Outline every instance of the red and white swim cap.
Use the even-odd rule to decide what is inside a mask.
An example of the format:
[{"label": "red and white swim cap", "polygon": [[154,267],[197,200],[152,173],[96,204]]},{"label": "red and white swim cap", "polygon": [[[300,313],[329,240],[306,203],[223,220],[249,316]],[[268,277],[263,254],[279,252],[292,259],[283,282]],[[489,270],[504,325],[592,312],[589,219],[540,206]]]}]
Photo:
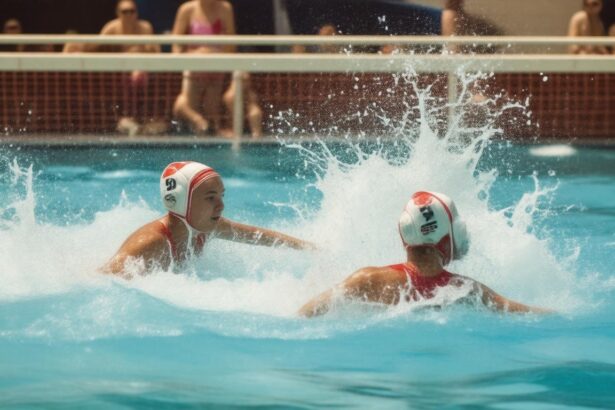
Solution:
[{"label": "red and white swim cap", "polygon": [[187,224],[192,227],[190,220],[190,215],[192,194],[197,187],[205,181],[215,177],[219,177],[219,175],[213,168],[197,162],[189,161],[170,163],[164,170],[160,179],[160,190],[162,202],[167,210],[172,214],[186,221]]},{"label": "red and white swim cap", "polygon": [[444,266],[454,259],[459,259],[468,252],[469,243],[466,226],[459,216],[455,205],[451,198],[443,194],[432,192],[425,192],[421,191],[413,194],[410,200],[406,205],[399,219],[399,231],[403,242],[406,247],[433,246],[442,254]]}]

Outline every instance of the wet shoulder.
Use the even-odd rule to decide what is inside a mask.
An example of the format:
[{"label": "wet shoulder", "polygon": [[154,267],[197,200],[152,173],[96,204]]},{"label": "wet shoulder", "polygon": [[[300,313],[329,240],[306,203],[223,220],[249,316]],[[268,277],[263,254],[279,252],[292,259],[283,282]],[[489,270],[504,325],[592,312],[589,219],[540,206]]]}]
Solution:
[{"label": "wet shoulder", "polygon": [[120,34],[121,24],[119,20],[120,19],[113,19],[105,24],[102,28],[100,33],[104,35],[115,35]]},{"label": "wet shoulder", "polygon": [[122,247],[129,251],[133,251],[129,253],[142,253],[166,248],[167,244],[167,239],[162,229],[162,226],[160,222],[156,220],[149,223],[141,227],[132,233],[127,239]]},{"label": "wet shoulder", "polygon": [[363,268],[357,272],[364,276],[369,278],[372,280],[378,280],[390,282],[401,282],[405,283],[407,279],[405,271],[394,268],[399,265],[392,265],[390,266],[372,266]]}]

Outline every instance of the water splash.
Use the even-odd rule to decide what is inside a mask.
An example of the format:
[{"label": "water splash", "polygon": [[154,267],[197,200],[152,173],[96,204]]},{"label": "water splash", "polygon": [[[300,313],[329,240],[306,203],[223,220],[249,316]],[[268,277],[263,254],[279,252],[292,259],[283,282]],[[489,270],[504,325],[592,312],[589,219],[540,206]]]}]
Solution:
[{"label": "water splash", "polygon": [[[149,276],[128,282],[101,276],[97,270],[133,230],[160,215],[142,200],[131,201],[124,194],[115,207],[98,213],[92,222],[68,226],[56,226],[37,222],[34,170],[20,168],[14,161],[12,191],[24,192],[2,211],[0,279],[0,301],[13,301],[58,294],[64,306],[22,326],[27,335],[72,338],[111,337],[126,334],[178,335],[199,325],[218,333],[262,337],[275,334],[281,337],[325,337],[340,331],[354,331],[396,317],[412,317],[442,323],[450,320],[447,312],[421,314],[407,304],[388,309],[361,306],[349,305],[350,318],[338,324],[339,315],[307,327],[295,317],[297,309],[314,295],[338,282],[359,267],[397,263],[405,257],[397,232],[397,218],[412,192],[419,190],[441,191],[454,198],[472,236],[472,248],[468,257],[451,265],[451,270],[470,276],[511,298],[568,312],[585,305],[575,277],[575,254],[563,262],[553,254],[550,233],[537,227],[536,221],[545,217],[544,208],[558,187],[543,187],[536,176],[534,188],[497,209],[490,200],[492,187],[499,177],[498,172],[481,162],[494,138],[503,133],[498,123],[503,111],[521,108],[523,104],[478,98],[480,88],[462,80],[458,100],[450,104],[432,94],[433,86],[422,86],[411,74],[397,76],[397,87],[412,89],[406,102],[407,111],[399,118],[390,118],[377,106],[366,115],[381,122],[384,133],[373,140],[350,135],[344,140],[333,144],[324,139],[310,144],[288,143],[285,149],[303,157],[304,168],[317,177],[305,187],[319,193],[307,202],[287,204],[301,216],[290,222],[273,222],[272,227],[318,243],[320,250],[315,253],[299,253],[289,250],[252,247],[223,241],[211,241],[204,255],[192,261],[182,276],[159,270]],[[447,303],[456,295],[444,294],[438,302]],[[86,289],[83,296],[67,297]],[[449,113],[454,112],[449,128]]]},{"label": "water splash", "polygon": [[[366,150],[361,137],[347,136],[345,146],[336,148],[325,140],[307,147],[295,142],[286,142],[287,146],[298,151],[305,159],[305,167],[317,175],[316,187],[322,194],[322,201],[312,220],[302,230],[307,237],[318,237],[324,251],[316,260],[305,276],[313,295],[338,282],[359,267],[385,265],[403,261],[405,257],[397,232],[397,217],[412,193],[421,189],[445,193],[453,198],[466,221],[472,238],[472,249],[468,257],[452,264],[451,269],[479,280],[505,295],[526,303],[548,306],[564,312],[572,312],[583,304],[574,273],[575,251],[562,261],[551,250],[552,244],[547,231],[538,229],[538,223],[548,215],[543,208],[548,205],[558,186],[543,187],[534,175],[534,190],[523,194],[503,209],[495,209],[490,201],[491,188],[499,176],[497,170],[480,165],[486,150],[503,131],[499,124],[501,117],[511,110],[525,110],[526,104],[509,100],[501,93],[489,98],[485,88],[490,75],[458,73],[460,88],[457,100],[449,104],[433,93],[433,84],[421,85],[414,71],[396,75],[397,87],[413,89],[405,103],[407,110],[399,119],[393,120],[380,110],[374,109],[370,114],[381,119],[386,133],[394,138],[380,138]],[[503,155],[500,160],[513,160]]]},{"label": "water splash", "polygon": [[96,216],[93,224],[61,226],[41,222],[37,216],[38,205],[34,187],[36,177],[32,164],[25,169],[14,160],[9,166],[10,184],[9,204],[0,210],[0,262],[0,301],[7,301],[39,297],[73,291],[82,287],[96,286],[101,284],[101,278],[97,271],[118,244],[100,240],[102,231],[110,238],[115,238],[116,234],[125,236],[130,232],[124,227],[148,217],[148,213],[142,202],[137,205],[130,204],[124,196],[112,214],[104,213]]}]

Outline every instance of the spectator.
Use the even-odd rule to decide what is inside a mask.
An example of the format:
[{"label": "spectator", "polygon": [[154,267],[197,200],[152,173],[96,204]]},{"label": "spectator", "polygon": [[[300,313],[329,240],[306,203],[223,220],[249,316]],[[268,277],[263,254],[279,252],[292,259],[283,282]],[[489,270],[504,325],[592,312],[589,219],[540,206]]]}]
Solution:
[{"label": "spectator", "polygon": [[[441,32],[442,36],[494,36],[503,35],[502,30],[492,22],[479,16],[472,15],[466,12],[464,5],[464,0],[447,0],[441,16]],[[454,44],[449,44],[444,50],[453,53],[493,53],[497,51],[497,47],[486,45],[466,45],[462,46]]]},{"label": "spectator", "polygon": [[[322,44],[315,47],[306,47],[303,45],[294,45],[292,48],[292,53],[304,53],[308,52],[319,53],[339,53],[340,51],[339,46],[334,45]],[[320,27],[318,31],[317,35],[322,36],[333,36],[337,35],[337,29],[333,24],[327,23]]]},{"label": "spectator", "polygon": [[[136,4],[134,0],[119,0],[116,7],[117,18],[107,23],[101,30],[100,35],[149,35],[153,34],[153,29],[150,23],[144,20],[139,20],[137,8]],[[102,51],[132,53],[160,53],[160,46],[155,44],[142,45],[134,44],[126,44],[124,45],[103,46],[97,45],[88,45],[84,47],[84,51]],[[145,72],[139,71],[134,71],[131,75],[131,84],[135,86],[143,85],[147,80],[147,76]]]},{"label": "spectator", "polygon": [[[573,15],[570,21],[568,33],[569,37],[588,36],[605,36],[605,29],[600,17],[600,13],[603,6],[602,0],[583,0],[583,10],[579,11]],[[608,54],[608,50],[605,46],[597,45],[570,45],[569,52],[573,54]]]},{"label": "spectator", "polygon": [[[84,51],[84,44],[80,43],[72,43],[66,42],[62,50],[63,53],[78,53]],[[68,29],[65,34],[68,35],[76,35],[79,33],[75,30],[71,29]]]},{"label": "spectator", "polygon": [[[10,35],[17,35],[22,34],[22,26],[19,20],[13,18],[8,20],[4,23],[3,30],[3,34]],[[14,51],[21,52],[25,51],[25,45],[21,44],[16,45],[12,45],[1,45],[0,51]]]},{"label": "spectator", "polygon": [[389,55],[401,53],[401,49],[399,46],[392,44],[385,44],[380,47],[379,54]]},{"label": "spectator", "polygon": [[[441,28],[442,36],[450,36],[467,35],[468,27],[468,16],[464,8],[464,0],[447,0],[441,16]],[[455,44],[449,44],[446,48],[449,52],[454,53],[460,52],[461,50],[460,46]]]},{"label": "spectator", "polygon": [[[243,89],[244,106],[248,123],[252,138],[260,138],[262,135],[262,122],[263,112],[259,104],[258,97],[252,86],[251,77],[249,73],[243,73],[241,82]],[[236,81],[232,81],[230,86],[223,96],[223,101],[229,113],[233,113],[234,109],[234,103],[236,88]]]},{"label": "spectator", "polygon": [[[117,18],[110,21],[102,28],[100,35],[149,35],[153,34],[153,26],[147,21],[139,19],[135,0],[118,0],[116,8],[116,12]],[[123,45],[84,45],[81,51],[98,51],[128,53],[156,53],[160,52],[160,46],[155,44],[125,44]],[[119,119],[117,128],[119,132],[128,134],[132,136],[142,131],[141,126],[134,117],[125,115]],[[134,92],[143,88],[147,83],[148,77],[146,72],[140,71],[133,71],[130,75],[128,89]],[[159,119],[151,122],[159,125]]]},{"label": "spectator", "polygon": [[[138,19],[138,13],[136,4],[134,0],[118,0],[116,8],[116,13],[117,17],[106,24],[102,29],[100,35],[149,35],[153,34],[153,26],[147,21]],[[131,44],[107,47],[95,46],[96,51],[104,51],[134,53],[156,53],[160,52],[160,46],[153,44],[143,45]],[[95,51],[89,50],[89,46],[87,51]]]},{"label": "spectator", "polygon": [[[212,128],[208,118],[219,117],[224,83],[224,73],[197,73],[185,71],[183,75],[182,89],[174,104],[173,111],[175,116],[189,122],[194,132],[199,135],[204,135],[211,131],[217,131],[217,126]],[[233,9],[229,2],[221,0],[192,0],[180,6],[176,16],[173,31],[173,35],[224,35],[235,35],[235,27]],[[235,46],[196,45],[188,47],[176,44],[172,46],[174,53],[187,53],[204,54],[222,52],[235,52]]]}]

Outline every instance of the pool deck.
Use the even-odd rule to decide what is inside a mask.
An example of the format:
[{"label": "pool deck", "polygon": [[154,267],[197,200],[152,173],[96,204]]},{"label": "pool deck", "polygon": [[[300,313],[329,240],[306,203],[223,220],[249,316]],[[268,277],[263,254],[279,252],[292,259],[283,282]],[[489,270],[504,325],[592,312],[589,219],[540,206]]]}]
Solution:
[{"label": "pool deck", "polygon": [[[43,147],[64,149],[69,148],[92,147],[115,147],[119,148],[142,147],[178,147],[231,145],[236,147],[242,145],[279,145],[283,139],[286,143],[290,138],[266,136],[258,139],[244,138],[240,140],[218,137],[170,136],[145,136],[131,137],[119,135],[75,135],[69,136],[47,135],[22,135],[20,136],[0,136],[0,148],[35,147]],[[579,146],[615,148],[615,138],[599,139],[585,138],[581,139],[544,139],[520,141],[516,140],[512,143],[526,145],[550,145],[561,144]],[[314,138],[309,136],[296,137],[297,141],[307,142]],[[348,139],[341,137],[327,137],[326,140],[337,141],[344,141]]]}]

